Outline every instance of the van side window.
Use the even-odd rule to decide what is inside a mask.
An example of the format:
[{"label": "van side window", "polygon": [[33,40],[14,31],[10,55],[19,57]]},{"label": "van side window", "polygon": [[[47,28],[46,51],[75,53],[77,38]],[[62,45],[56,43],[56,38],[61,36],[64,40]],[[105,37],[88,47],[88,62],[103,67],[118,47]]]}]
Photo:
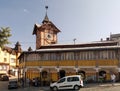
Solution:
[{"label": "van side window", "polygon": [[59,79],[58,83],[62,83],[65,82],[65,78],[64,78],[60,80]]},{"label": "van side window", "polygon": [[67,80],[69,82],[75,81],[79,81],[79,78],[77,77],[68,77]]},{"label": "van side window", "polygon": [[73,79],[73,77],[68,77],[67,80],[67,82],[71,82]]},{"label": "van side window", "polygon": [[73,77],[74,82],[75,81],[79,81],[79,78],[77,77]]}]

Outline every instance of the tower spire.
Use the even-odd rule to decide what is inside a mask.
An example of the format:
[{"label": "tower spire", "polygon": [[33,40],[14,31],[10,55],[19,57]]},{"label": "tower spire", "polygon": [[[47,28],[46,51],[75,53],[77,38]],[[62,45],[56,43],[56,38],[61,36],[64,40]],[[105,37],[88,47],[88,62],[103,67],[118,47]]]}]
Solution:
[{"label": "tower spire", "polygon": [[49,19],[47,15],[48,6],[45,6],[46,10],[46,14],[43,21],[41,22],[44,23],[49,21]]}]

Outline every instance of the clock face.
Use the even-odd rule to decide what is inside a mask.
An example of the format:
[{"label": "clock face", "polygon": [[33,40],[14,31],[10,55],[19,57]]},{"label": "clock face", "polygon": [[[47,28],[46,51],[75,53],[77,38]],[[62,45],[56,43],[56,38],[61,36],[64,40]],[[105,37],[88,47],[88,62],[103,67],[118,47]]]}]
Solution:
[{"label": "clock face", "polygon": [[47,32],[46,38],[50,40],[54,39],[53,38],[52,34],[48,33]]}]

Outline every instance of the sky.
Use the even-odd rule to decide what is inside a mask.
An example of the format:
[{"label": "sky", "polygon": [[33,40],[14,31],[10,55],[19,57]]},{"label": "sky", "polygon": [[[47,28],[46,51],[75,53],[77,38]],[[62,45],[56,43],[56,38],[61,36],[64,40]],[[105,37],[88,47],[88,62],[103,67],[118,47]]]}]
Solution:
[{"label": "sky", "polygon": [[49,7],[47,11],[48,16],[50,21],[52,21],[61,32],[58,35],[58,44],[68,44],[73,43],[73,39],[76,39],[75,43],[85,43],[95,41],[99,41],[102,37],[105,41],[106,37],[110,37],[110,34],[115,34],[120,33],[120,0],[0,0],[0,27],[10,27],[12,36],[8,40],[12,43],[8,46],[14,47],[15,43],[19,41],[23,50],[27,50],[30,45],[34,50],[36,45],[35,43],[36,41],[36,36],[32,35],[33,29],[35,23],[42,24],[42,22],[45,16],[46,11],[45,7],[46,5]]}]

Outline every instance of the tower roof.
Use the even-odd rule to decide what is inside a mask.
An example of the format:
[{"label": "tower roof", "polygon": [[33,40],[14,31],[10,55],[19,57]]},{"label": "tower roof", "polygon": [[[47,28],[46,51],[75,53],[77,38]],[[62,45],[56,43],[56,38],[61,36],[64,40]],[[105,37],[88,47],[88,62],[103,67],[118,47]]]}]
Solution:
[{"label": "tower roof", "polygon": [[43,30],[44,29],[48,29],[51,25],[53,29],[54,28],[53,30],[58,33],[58,32],[62,32],[49,20],[47,13],[48,6],[44,7],[46,8],[46,13],[41,25],[39,24],[35,24],[33,30],[33,34],[32,32],[33,35],[37,33],[36,31],[39,29],[39,31]]},{"label": "tower roof", "polygon": [[47,12],[46,14],[43,21],[42,22],[42,23],[49,22],[49,17],[48,19]]},{"label": "tower roof", "polygon": [[49,19],[47,13],[48,6],[44,7],[46,8],[46,14],[43,21],[42,22],[42,23],[49,22]]}]

